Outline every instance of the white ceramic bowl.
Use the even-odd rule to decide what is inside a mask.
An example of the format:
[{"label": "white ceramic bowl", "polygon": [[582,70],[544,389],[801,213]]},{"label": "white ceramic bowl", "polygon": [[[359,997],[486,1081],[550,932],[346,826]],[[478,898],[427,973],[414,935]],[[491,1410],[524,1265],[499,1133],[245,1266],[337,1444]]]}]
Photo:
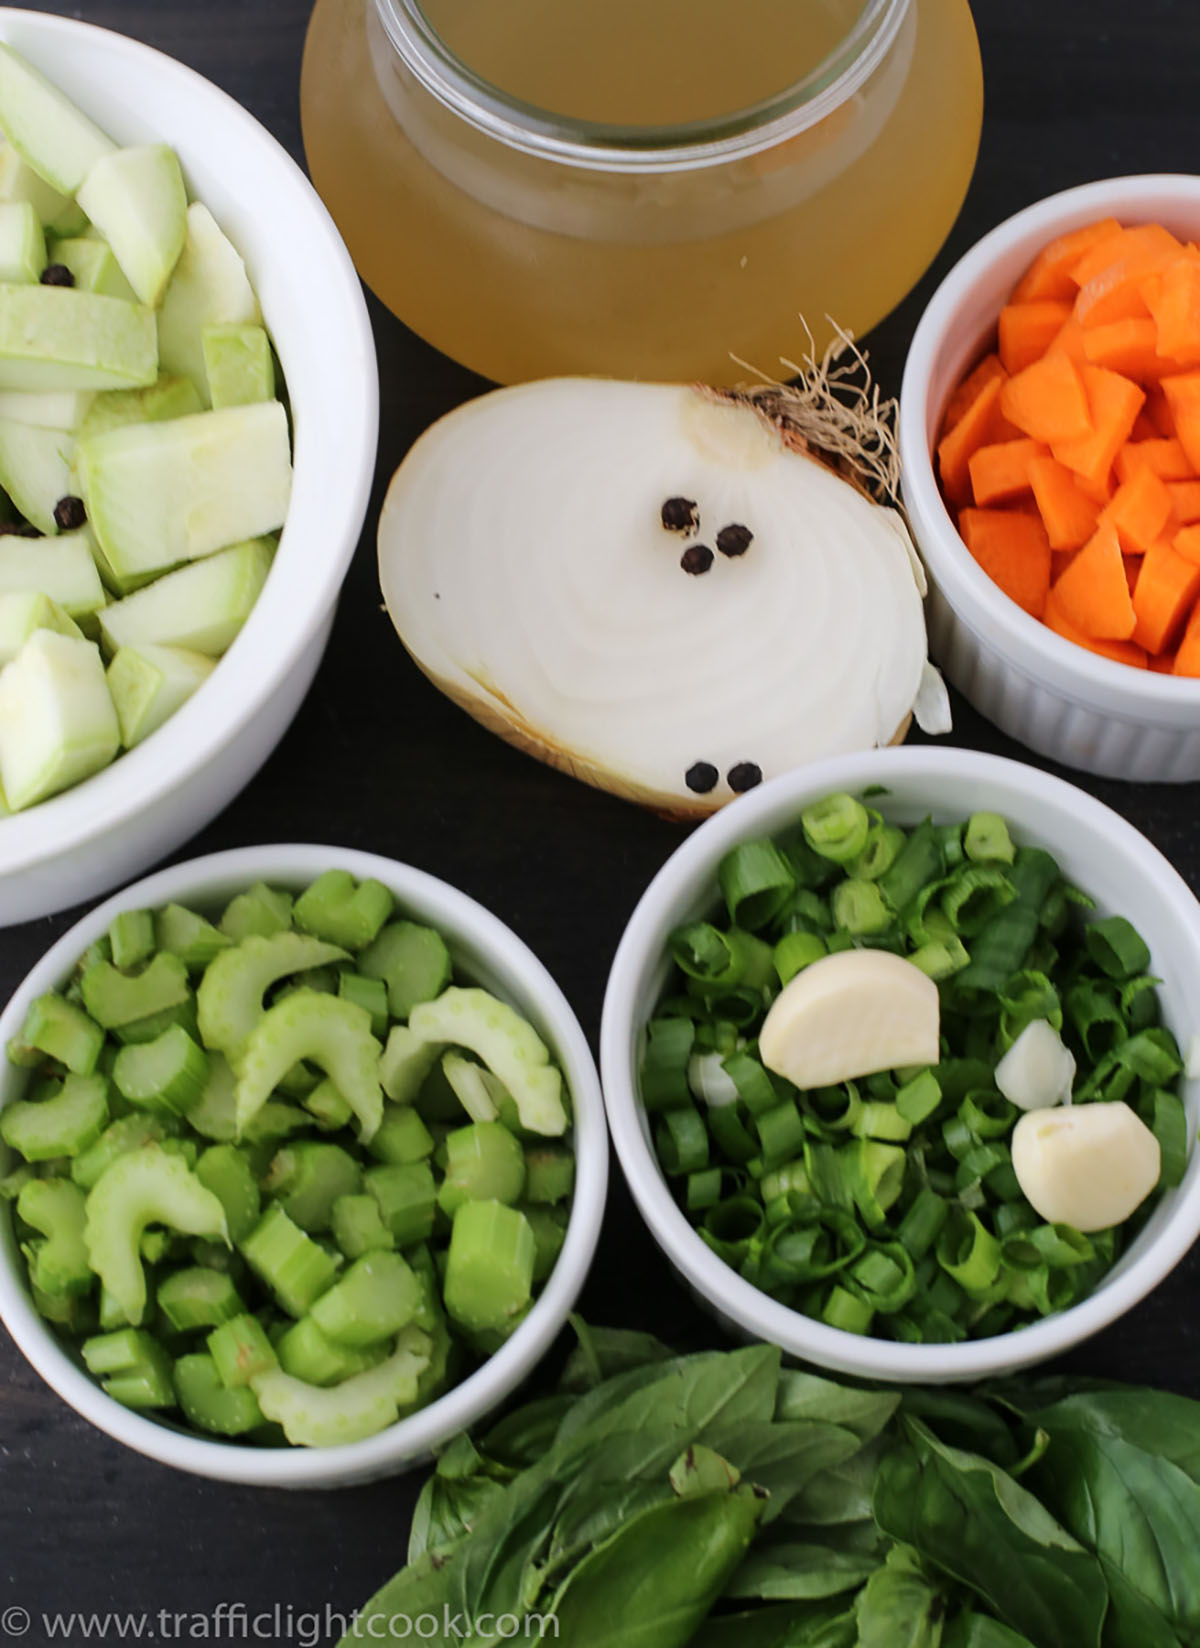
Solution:
[{"label": "white ceramic bowl", "polygon": [[205,202],[244,256],[282,365],[293,412],[295,480],[290,512],[271,575],[244,629],[207,682],[163,728],[89,781],[22,814],[0,820],[0,926],[26,920],[79,902],[142,870],[205,825],[258,770],[294,716],[323,655],[339,590],[360,534],[373,473],[377,442],[378,382],[372,333],[359,282],[333,223],[304,175],[274,139],[238,104],[194,72],[144,45],[80,22],[5,8],[0,13],[0,38],[23,52],[119,142],[164,139],[178,150],[192,195]]},{"label": "white ceramic bowl", "polygon": [[[715,870],[721,857],[739,841],[767,836],[796,824],[804,806],[832,792],[887,786],[871,803],[897,822],[910,826],[929,814],[938,822],[959,821],[975,810],[995,810],[1009,820],[1020,843],[1042,846],[1055,856],[1071,880],[1095,896],[1100,912],[1127,914],[1148,942],[1161,986],[1163,1017],[1185,1047],[1200,1022],[1200,908],[1186,885],[1157,850],[1119,816],[1071,785],[1019,763],[967,751],[915,747],[874,751],[822,762],[777,779],[742,797],[703,825],[675,852],[648,888],[629,923],[613,964],[604,1006],[601,1040],[601,1069],[609,1121],[617,1152],[638,1205],[662,1249],[699,1296],[734,1332],[777,1344],[792,1355],[836,1371],[894,1382],[972,1380],[1025,1367],[1062,1351],[1114,1321],[1160,1282],[1200,1234],[1200,1151],[1194,1144],[1184,1183],[1166,1194],[1115,1267],[1087,1299],[1058,1315],[994,1338],[948,1345],[913,1345],[860,1336],[834,1329],[779,1304],[738,1276],[707,1247],[678,1206],[658,1167],[638,1092],[638,1062],[644,1031],[666,979],[665,944],[671,929],[712,909],[719,900]],[[1185,1094],[1192,1140],[1200,1117],[1200,1083],[1190,1081]]]},{"label": "white ceramic bowl", "polygon": [[926,611],[932,652],[949,678],[988,719],[1026,746],[1075,768],[1136,781],[1186,782],[1200,778],[1200,680],[1142,671],[1099,657],[1053,633],[1002,594],[967,552],[939,493],[931,457],[944,406],[963,373],[985,349],[1000,309],[1037,252],[1060,233],[1110,215],[1128,224],[1159,221],[1187,240],[1200,235],[1200,176],[1150,175],[1099,181],[1054,195],[1016,214],[986,235],[953,269],[932,297],[914,336],[901,387],[899,438],[904,502],[932,585]]},{"label": "white ceramic bowl", "polygon": [[[18,1031],[34,998],[63,984],[79,957],[122,909],[155,908],[174,900],[211,912],[257,879],[298,890],[329,868],[344,868],[357,878],[376,877],[395,893],[398,912],[439,928],[463,974],[508,1000],[536,1025],[562,1069],[573,1100],[576,1183],[565,1242],[554,1270],[525,1320],[496,1354],[430,1405],[364,1442],[324,1449],[256,1448],[201,1437],[128,1410],[102,1392],[35,1310],[10,1219],[0,1214],[0,1320],[35,1369],[78,1413],[119,1441],[166,1464],[210,1478],[283,1488],[332,1487],[370,1480],[411,1468],[443,1442],[493,1409],[528,1375],[561,1329],[582,1287],[596,1247],[604,1211],[608,1158],[604,1107],[594,1063],[578,1021],[552,977],[518,936],[459,890],[419,870],[377,855],[329,846],[277,845],[236,849],[179,864],[144,879],[94,909],[62,937],[33,968],[0,1016],[0,1048]],[[19,1095],[28,1075],[0,1057],[0,1106]]]}]

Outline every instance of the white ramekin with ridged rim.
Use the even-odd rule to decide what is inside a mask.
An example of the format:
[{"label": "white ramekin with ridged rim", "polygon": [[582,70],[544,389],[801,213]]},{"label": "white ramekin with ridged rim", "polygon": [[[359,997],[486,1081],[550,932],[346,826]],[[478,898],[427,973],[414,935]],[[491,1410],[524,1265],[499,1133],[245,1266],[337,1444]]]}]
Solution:
[{"label": "white ramekin with ridged rim", "polygon": [[1111,215],[1125,223],[1160,222],[1186,240],[1200,236],[1200,176],[1165,174],[1110,179],[1083,185],[1041,200],[997,226],[960,260],[933,295],[912,340],[900,394],[899,440],[904,502],[931,584],[926,611],[931,653],[952,683],[995,725],[1030,748],[1076,769],[1136,781],[1188,782],[1200,778],[1200,681],[1132,668],[1095,655],[1055,634],[1008,599],[974,561],[959,536],[938,489],[932,458],[943,409],[957,383],[985,347],[1001,307],[1039,250],[1061,233]]},{"label": "white ramekin with ridged rim", "polygon": [[262,1448],[204,1437],[124,1407],[103,1392],[34,1306],[10,1216],[0,1204],[0,1321],[37,1372],[77,1413],[118,1441],[153,1459],[197,1475],[262,1487],[327,1488],[368,1481],[409,1469],[425,1461],[433,1450],[495,1408],[528,1376],[561,1330],[586,1278],[597,1245],[604,1211],[608,1163],[606,1117],[595,1064],[571,1006],[548,971],[511,929],[465,893],[418,869],[374,854],[334,846],[272,845],[238,848],[175,865],[122,890],[69,929],[33,968],[0,1015],[0,1106],[21,1094],[30,1074],[4,1061],[2,1047],[17,1033],[34,998],[65,983],[78,959],[122,910],[154,909],[174,900],[211,913],[258,879],[297,891],[328,869],[344,869],[358,879],[374,877],[393,890],[399,914],[438,927],[464,975],[501,996],[528,1017],[546,1041],[564,1074],[572,1098],[576,1179],[565,1243],[553,1271],[525,1319],[497,1352],[432,1403],[364,1441],[326,1448]]},{"label": "white ramekin with ridged rim", "polygon": [[895,1383],[965,1381],[1006,1374],[1056,1355],[1118,1320],[1161,1281],[1200,1236],[1200,1080],[1183,1084],[1192,1148],[1183,1184],[1165,1193],[1121,1258],[1086,1299],[1064,1311],[1002,1335],[954,1344],[911,1344],[858,1335],[825,1325],[785,1306],[743,1279],[708,1247],[680,1208],[660,1169],[639,1092],[639,1064],[645,1029],[668,977],[667,939],[674,927],[708,913],[719,903],[717,864],[733,846],[796,826],[803,808],[832,792],[884,787],[870,802],[896,822],[910,827],[930,814],[937,823],[962,820],[975,810],[995,810],[1008,820],[1018,841],[1053,853],[1070,880],[1094,896],[1100,914],[1123,913],[1138,927],[1150,948],[1165,1021],[1185,1048],[1200,1023],[1200,905],[1165,857],[1119,815],[1078,788],[1026,764],[953,747],[884,748],[827,760],[781,776],[739,798],[703,824],[677,849],[648,887],[629,922],[612,966],[603,1009],[601,1071],[610,1130],[631,1191],[657,1243],[698,1298],[735,1335],[776,1344],[791,1356],[836,1372]]}]

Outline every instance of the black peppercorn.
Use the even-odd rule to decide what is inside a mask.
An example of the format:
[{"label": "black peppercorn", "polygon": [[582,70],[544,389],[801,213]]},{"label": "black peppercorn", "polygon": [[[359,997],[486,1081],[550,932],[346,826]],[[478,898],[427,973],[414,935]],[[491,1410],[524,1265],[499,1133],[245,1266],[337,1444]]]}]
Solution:
[{"label": "black peppercorn", "polygon": [[741,556],[746,551],[753,539],[753,533],[745,525],[735,523],[722,527],[716,538],[716,548],[724,555],[732,558]]},{"label": "black peppercorn", "polygon": [[46,266],[42,271],[40,277],[40,283],[48,286],[69,287],[75,287],[75,277],[70,268],[63,264],[53,263]]},{"label": "black peppercorn", "polygon": [[713,764],[701,761],[693,764],[685,773],[685,783],[690,790],[699,794],[709,793],[715,786],[719,777],[718,769]]},{"label": "black peppercorn", "polygon": [[763,776],[760,766],[752,762],[741,762],[732,767],[727,774],[727,781],[731,789],[736,793],[742,793],[760,784]]},{"label": "black peppercorn", "polygon": [[686,549],[680,559],[681,568],[690,575],[697,575],[707,572],[712,566],[714,560],[713,551],[703,544],[693,544]]},{"label": "black peppercorn", "polygon": [[674,532],[689,532],[698,528],[699,516],[696,502],[679,496],[666,499],[661,508],[661,524],[666,530]]},{"label": "black peppercorn", "polygon": [[63,531],[73,531],[83,527],[87,519],[86,510],[82,499],[73,495],[68,495],[58,500],[53,511],[55,524]]}]

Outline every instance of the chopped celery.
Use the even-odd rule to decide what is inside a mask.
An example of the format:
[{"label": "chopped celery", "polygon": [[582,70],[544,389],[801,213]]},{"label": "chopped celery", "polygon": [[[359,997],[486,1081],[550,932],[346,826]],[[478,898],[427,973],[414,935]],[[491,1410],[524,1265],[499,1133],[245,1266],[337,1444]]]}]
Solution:
[{"label": "chopped celery", "polygon": [[536,1243],[530,1224],[521,1212],[495,1201],[467,1201],[455,1213],[444,1278],[444,1303],[449,1316],[469,1331],[502,1329],[525,1309],[531,1298]]},{"label": "chopped celery", "polygon": [[80,986],[85,1007],[97,1024],[109,1029],[129,1024],[180,1004],[188,998],[189,988],[186,967],[178,957],[158,952],[140,973],[128,975],[119,971],[111,962],[99,961],[90,966],[82,976]]},{"label": "chopped celery", "polygon": [[249,1036],[242,1051],[237,1082],[237,1111],[240,1128],[246,1128],[285,1072],[300,1059],[309,1059],[324,1069],[351,1106],[359,1122],[362,1141],[368,1142],[382,1121],[383,1096],[378,1073],[381,1046],[371,1033],[367,1014],[346,1000],[306,990],[288,996],[264,1013]]},{"label": "chopped celery", "polygon": [[425,1159],[434,1153],[434,1140],[419,1114],[412,1107],[390,1104],[385,1107],[384,1119],[369,1145],[371,1155],[384,1163],[407,1163]]},{"label": "chopped celery", "polygon": [[225,908],[219,922],[220,930],[237,943],[250,936],[268,937],[288,929],[291,921],[292,897],[285,892],[258,881],[246,891],[235,896]]},{"label": "chopped celery", "polygon": [[357,1162],[338,1145],[323,1142],[303,1141],[282,1147],[275,1156],[264,1184],[265,1193],[277,1200],[294,1222],[310,1234],[330,1229],[333,1203],[340,1197],[359,1191],[363,1174]]},{"label": "chopped celery", "polygon": [[387,986],[381,980],[364,977],[358,973],[342,972],[338,982],[338,994],[362,1008],[369,1016],[372,1033],[381,1040],[387,1035],[389,1019]]},{"label": "chopped celery", "polygon": [[177,955],[189,969],[204,969],[219,952],[231,947],[232,939],[202,916],[182,905],[171,903],[158,912],[155,921],[155,931],[159,949]]},{"label": "chopped celery", "polygon": [[99,1299],[98,1324],[102,1332],[109,1332],[132,1326],[124,1312],[112,1294],[101,1285]]},{"label": "chopped celery", "polygon": [[412,1321],[422,1301],[422,1285],[405,1260],[396,1252],[375,1252],[359,1257],[338,1281],[312,1305],[309,1315],[328,1338],[353,1349],[362,1349],[386,1340]]},{"label": "chopped celery", "polygon": [[304,1107],[313,1118],[316,1125],[321,1131],[336,1131],[349,1124],[353,1117],[353,1111],[332,1080],[327,1077],[319,1081],[302,1100]]},{"label": "chopped celery", "polygon": [[36,999],[29,1008],[20,1035],[21,1044],[55,1060],[75,1074],[89,1075],[94,1071],[104,1040],[103,1029],[89,1003],[87,1013],[57,994],[48,993]]},{"label": "chopped celery", "polygon": [[544,1281],[551,1273],[563,1246],[566,1235],[566,1215],[564,1210],[539,1204],[533,1205],[526,1203],[521,1205],[520,1209],[530,1226],[535,1241],[535,1252],[533,1268],[533,1282],[538,1283]]},{"label": "chopped celery", "polygon": [[135,1114],[117,1118],[100,1135],[95,1143],[76,1156],[71,1163],[71,1179],[85,1191],[90,1191],[108,1167],[121,1156],[152,1143],[163,1143],[168,1137],[170,1126],[165,1120],[146,1115]]},{"label": "chopped celery", "polygon": [[395,1238],[384,1222],[379,1203],[369,1192],[341,1196],[334,1202],[331,1213],[333,1235],[341,1251],[351,1260],[356,1259],[368,1252],[392,1249],[395,1245]]},{"label": "chopped celery", "polygon": [[184,999],[169,1007],[139,1019],[114,1027],[113,1034],[118,1044],[142,1044],[153,1040],[175,1025],[180,1025],[194,1041],[198,1036],[198,1029],[195,997],[190,992]]},{"label": "chopped celery", "polygon": [[452,974],[451,958],[442,936],[432,928],[403,920],[388,924],[366,948],[359,959],[360,972],[385,983],[392,1015],[404,1020],[418,1002],[435,998],[449,984]]},{"label": "chopped celery", "polygon": [[479,987],[449,987],[435,1000],[415,1005],[408,1021],[414,1033],[426,1039],[463,1046],[476,1053],[511,1093],[524,1127],[539,1134],[557,1136],[565,1132],[568,1124],[561,1073],[549,1061],[549,1050],[530,1024],[517,1011]]},{"label": "chopped celery", "polygon": [[254,1379],[253,1387],[264,1415],[281,1423],[290,1443],[309,1446],[329,1446],[361,1440],[395,1423],[400,1409],[416,1401],[420,1375],[429,1364],[432,1348],[429,1336],[413,1326],[400,1333],[394,1352],[383,1362],[368,1371],[352,1376],[333,1389],[324,1390],[308,1385],[279,1370],[270,1370]]},{"label": "chopped celery", "polygon": [[442,1072],[469,1117],[476,1122],[489,1122],[497,1118],[500,1103],[510,1096],[495,1075],[485,1067],[452,1051],[447,1051],[441,1061]]},{"label": "chopped celery", "polygon": [[276,1345],[279,1364],[287,1375],[314,1386],[329,1387],[376,1366],[386,1358],[389,1347],[385,1345],[354,1349],[336,1342],[325,1335],[312,1316],[307,1315],[287,1329]]},{"label": "chopped celery", "polygon": [[395,1102],[403,1104],[413,1102],[443,1051],[441,1044],[420,1039],[407,1025],[394,1025],[389,1032],[380,1061],[380,1081],[387,1096]]},{"label": "chopped celery", "polygon": [[192,1267],[175,1271],[161,1282],[157,1289],[157,1304],[173,1328],[179,1332],[216,1327],[238,1316],[243,1311],[243,1305],[229,1274],[203,1267]]},{"label": "chopped celery", "polygon": [[575,1160],[570,1151],[558,1147],[538,1144],[527,1148],[525,1154],[526,1175],[524,1199],[532,1203],[554,1203],[568,1198],[574,1188]]},{"label": "chopped celery", "polygon": [[176,1023],[152,1041],[122,1047],[113,1065],[113,1082],[130,1104],[170,1115],[185,1115],[205,1092],[209,1069],[208,1054]]},{"label": "chopped celery", "polygon": [[259,1186],[245,1151],[230,1144],[214,1144],[201,1154],[195,1165],[195,1173],[200,1182],[218,1198],[224,1208],[229,1239],[236,1244],[243,1240],[256,1225],[260,1217],[261,1201]]},{"label": "chopped celery", "polygon": [[338,1271],[338,1262],[292,1221],[280,1205],[272,1204],[253,1231],[240,1243],[243,1256],[272,1292],[284,1310],[299,1318],[332,1283]]},{"label": "chopped celery", "polygon": [[109,926],[108,935],[111,951],[111,959],[116,967],[123,971],[135,967],[149,958],[155,949],[154,915],[148,910],[132,910],[119,913]]},{"label": "chopped celery", "polygon": [[85,1200],[83,1192],[69,1180],[61,1178],[34,1179],[23,1187],[16,1201],[17,1215],[45,1239],[26,1248],[33,1287],[44,1293],[55,1296],[81,1294],[90,1291],[94,1280],[84,1240]]},{"label": "chopped celery", "polygon": [[427,1161],[410,1164],[389,1164],[369,1169],[363,1175],[364,1188],[374,1197],[379,1207],[384,1224],[400,1247],[428,1239],[433,1229],[436,1206],[436,1191],[432,1171]]},{"label": "chopped celery", "polygon": [[344,870],[330,870],[318,877],[296,900],[292,913],[294,925],[304,931],[354,951],[361,950],[375,938],[391,913],[394,904],[393,895],[382,883],[370,878],[356,884],[352,876]]},{"label": "chopped celery", "polygon": [[164,1349],[148,1333],[130,1327],[89,1339],[81,1346],[83,1358],[89,1372],[101,1378],[104,1392],[126,1405],[136,1408],[172,1407],[175,1402],[170,1359]]},{"label": "chopped celery", "polygon": [[96,1329],[96,1309],[94,1299],[89,1295],[76,1294],[50,1295],[31,1285],[32,1296],[35,1307],[42,1318],[73,1338],[83,1337]]},{"label": "chopped celery", "polygon": [[222,1383],[229,1389],[243,1388],[259,1373],[278,1365],[278,1357],[259,1320],[251,1314],[239,1314],[225,1321],[210,1334],[207,1341],[208,1352],[215,1362]]},{"label": "chopped celery", "polygon": [[52,1096],[38,1100],[15,1100],[0,1111],[0,1138],[29,1162],[42,1162],[58,1157],[75,1157],[93,1145],[100,1136],[109,1119],[108,1084],[102,1074],[80,1075],[70,1073]]},{"label": "chopped celery", "polygon": [[288,975],[329,962],[347,958],[345,950],[313,938],[287,931],[270,936],[252,935],[215,957],[206,969],[197,991],[200,1035],[205,1046],[222,1052],[236,1064],[245,1043],[263,1015],[263,998],[269,987]]},{"label": "chopped celery", "polygon": [[196,1352],[180,1358],[174,1363],[173,1382],[179,1405],[188,1421],[199,1429],[221,1436],[240,1436],[263,1425],[263,1416],[256,1399],[248,1388],[230,1389],[223,1384],[214,1358],[206,1352]]},{"label": "chopped celery", "polygon": [[451,1217],[465,1201],[472,1200],[514,1203],[521,1197],[525,1180],[525,1159],[520,1144],[500,1122],[485,1122],[454,1130],[445,1139],[446,1160],[445,1175],[438,1194],[438,1206]]},{"label": "chopped celery", "polygon": [[225,1216],[220,1202],[191,1172],[182,1157],[168,1153],[159,1144],[148,1143],[113,1160],[87,1195],[85,1237],[91,1265],[133,1324],[141,1322],[146,1300],[146,1283],[139,1252],[140,1235],[149,1224],[164,1224],[190,1235],[226,1238]]},{"label": "chopped celery", "polygon": [[187,1117],[188,1126],[204,1137],[219,1143],[233,1142],[237,1135],[235,1091],[236,1080],[232,1067],[220,1052],[209,1052],[207,1079],[199,1097],[189,1109]]},{"label": "chopped celery", "polygon": [[16,1201],[25,1184],[37,1179],[38,1175],[33,1166],[28,1163],[22,1163],[0,1177],[0,1200],[11,1203]]}]

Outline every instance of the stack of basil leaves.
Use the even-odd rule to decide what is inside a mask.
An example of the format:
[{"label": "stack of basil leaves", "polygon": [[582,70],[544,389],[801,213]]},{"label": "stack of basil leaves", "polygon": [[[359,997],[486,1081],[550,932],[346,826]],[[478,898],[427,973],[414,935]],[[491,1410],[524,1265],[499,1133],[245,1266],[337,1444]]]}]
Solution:
[{"label": "stack of basil leaves", "polygon": [[558,1640],[572,1648],[1042,1648],[1185,1648],[1200,1643],[1200,1404],[1175,1395],[1078,1380],[1015,1381],[980,1392],[862,1390],[781,1366],[779,1351],[767,1346],[678,1357],[649,1336],[577,1327],[581,1340],[556,1391],[511,1412],[475,1440],[462,1435],[443,1452],[417,1503],[406,1566],[364,1607],[343,1645],[415,1632],[434,1643]]}]

